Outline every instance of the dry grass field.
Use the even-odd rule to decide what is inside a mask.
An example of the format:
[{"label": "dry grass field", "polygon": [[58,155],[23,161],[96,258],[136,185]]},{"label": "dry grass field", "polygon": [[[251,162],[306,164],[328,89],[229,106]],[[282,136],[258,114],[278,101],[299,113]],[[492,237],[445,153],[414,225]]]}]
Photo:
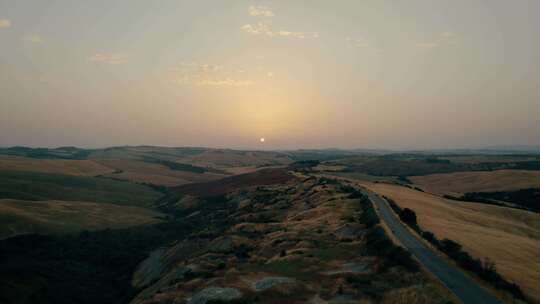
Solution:
[{"label": "dry grass field", "polygon": [[224,177],[225,175],[207,172],[203,173],[199,173],[184,171],[173,170],[162,165],[133,160],[119,159],[110,159],[106,160],[94,160],[104,166],[112,168],[120,173],[109,174],[105,176],[141,183],[149,183],[166,186],[176,186],[196,182],[206,182]]},{"label": "dry grass field", "polygon": [[450,201],[434,195],[391,184],[361,182],[361,184],[373,191],[391,198],[404,208],[411,208],[416,212],[419,224],[423,229],[431,231],[440,239],[446,238],[454,240],[463,245],[464,249],[477,258],[484,258],[488,257],[496,262],[496,267],[504,277],[519,284],[525,293],[537,302],[540,302],[540,214],[526,211],[476,203]]},{"label": "dry grass field", "polygon": [[429,192],[441,195],[445,194],[458,195],[469,192],[482,192],[519,190],[520,189],[540,187],[540,171],[510,170],[498,170],[496,171],[466,172],[462,172],[443,174],[435,174],[423,176],[414,176],[409,178],[413,183],[419,186],[423,189]]},{"label": "dry grass field", "polygon": [[276,152],[248,151],[222,150],[209,149],[201,153],[183,158],[182,157],[182,162],[188,163],[204,167],[208,166],[220,169],[234,167],[258,166],[281,165],[291,164],[291,159],[284,155]]},{"label": "dry grass field", "polygon": [[0,156],[0,171],[28,171],[46,173],[51,173],[71,175],[82,176],[93,176],[105,174],[113,172],[115,170],[102,164],[100,164],[92,160],[75,160],[53,159],[41,159],[12,156]]},{"label": "dry grass field", "polygon": [[0,199],[0,208],[0,239],[14,235],[27,233],[56,234],[74,233],[84,230],[99,230],[109,228],[124,228],[133,226],[157,223],[162,214],[158,212],[144,208],[131,206],[123,206],[101,203],[66,201],[28,201],[8,199]]}]

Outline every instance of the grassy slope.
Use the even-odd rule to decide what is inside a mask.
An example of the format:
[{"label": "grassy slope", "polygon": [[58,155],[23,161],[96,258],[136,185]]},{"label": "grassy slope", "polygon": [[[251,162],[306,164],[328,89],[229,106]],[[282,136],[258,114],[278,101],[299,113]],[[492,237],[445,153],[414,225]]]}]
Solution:
[{"label": "grassy slope", "polygon": [[158,217],[163,214],[142,207],[122,206],[104,203],[54,201],[26,201],[7,199],[1,199],[0,204],[0,238],[26,233],[55,234],[75,233],[84,230],[93,230],[123,228],[139,225],[159,223]]},{"label": "grassy slope", "polygon": [[0,173],[0,198],[8,198],[24,200],[51,200],[82,201],[108,203],[121,205],[142,206],[149,206],[160,197],[160,193],[146,186],[103,178],[86,177],[30,172],[15,172],[5,171]]},{"label": "grassy slope", "polygon": [[417,213],[419,225],[424,229],[431,231],[440,239],[447,238],[460,242],[466,251],[479,258],[489,257],[496,262],[497,268],[502,275],[518,284],[523,288],[524,292],[538,301],[540,300],[540,258],[538,254],[540,250],[540,214],[519,210],[475,203],[449,201],[437,196],[394,185],[383,184],[363,183],[370,189],[393,199],[403,208],[411,208]]},{"label": "grassy slope", "polygon": [[171,170],[171,169],[163,165],[134,160],[118,159],[101,159],[95,161],[101,164],[119,171],[118,173],[106,175],[119,179],[128,180],[136,182],[142,182],[168,186],[176,186],[193,182],[202,182],[220,178],[225,175],[210,173],[197,173],[186,171]]},{"label": "grassy slope", "polygon": [[115,170],[91,160],[78,160],[56,159],[41,159],[12,156],[4,156],[0,155],[0,171],[27,171],[46,173],[51,173],[71,175],[82,176],[94,176],[113,172]]},{"label": "grassy slope", "polygon": [[497,170],[499,171],[481,172],[463,172],[444,174],[436,174],[430,175],[409,177],[413,182],[430,192],[438,194],[448,194],[457,195],[469,192],[480,192],[503,191],[515,190],[527,188],[540,187],[540,171],[506,170]]}]

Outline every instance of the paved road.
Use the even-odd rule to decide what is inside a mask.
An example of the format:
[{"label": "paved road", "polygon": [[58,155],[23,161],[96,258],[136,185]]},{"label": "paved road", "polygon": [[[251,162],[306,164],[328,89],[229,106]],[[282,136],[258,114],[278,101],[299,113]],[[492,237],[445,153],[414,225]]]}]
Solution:
[{"label": "paved road", "polygon": [[397,218],[386,201],[373,192],[367,191],[368,195],[379,210],[380,217],[392,230],[397,239],[434,275],[439,279],[465,304],[502,304],[502,302],[485,289],[480,286],[460,270],[450,264],[431,250],[414,236],[403,225]]}]

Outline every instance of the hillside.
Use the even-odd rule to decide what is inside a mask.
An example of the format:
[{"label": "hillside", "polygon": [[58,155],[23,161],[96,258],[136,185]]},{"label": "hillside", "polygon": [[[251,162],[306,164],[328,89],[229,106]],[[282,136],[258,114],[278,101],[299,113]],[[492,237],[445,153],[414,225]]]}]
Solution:
[{"label": "hillside", "polygon": [[[286,180],[268,180],[268,170],[249,175],[254,182],[249,185],[228,181],[217,196],[208,196],[207,191],[179,193],[179,201],[163,202],[174,210],[175,219],[159,223],[122,229],[88,232],[73,236],[18,236],[0,242],[0,264],[0,302],[5,303],[169,303],[252,303],[314,303],[338,302],[397,303],[401,301],[420,303],[448,303],[451,299],[447,291],[420,271],[418,265],[405,250],[392,244],[385,232],[377,225],[378,219],[369,200],[351,187],[328,179],[305,176],[297,172],[271,172],[270,176],[286,176]],[[239,176],[237,181],[244,181],[246,177]],[[200,185],[191,189],[203,190]]]},{"label": "hillside", "polygon": [[471,192],[487,192],[516,190],[530,188],[540,188],[540,171],[504,170],[496,170],[498,171],[480,172],[463,172],[444,174],[438,174],[422,176],[416,176],[410,177],[411,181],[426,191],[441,195],[447,194],[454,195],[459,195]]},{"label": "hillside", "polygon": [[[234,187],[237,183],[225,183],[232,186],[213,194],[220,196],[209,196],[207,192],[189,192],[192,204],[178,204],[180,218],[198,219],[205,223],[204,228],[170,246],[155,250],[138,268],[133,277],[133,285],[143,289],[131,303],[214,303],[324,303],[331,301],[398,303],[397,300],[420,303],[446,303],[448,299],[443,290],[418,271],[418,266],[405,251],[392,245],[381,228],[375,227],[376,217],[370,202],[351,189],[329,180],[297,175],[297,177],[263,186],[258,183],[240,188]],[[191,189],[201,190],[205,188],[195,186]]]},{"label": "hillside", "polygon": [[17,235],[33,233],[48,234],[60,234],[77,233],[88,230],[117,229],[140,225],[145,225],[158,223],[164,215],[159,212],[143,208],[131,206],[121,206],[112,204],[74,201],[27,201],[7,199],[0,199],[0,239]]}]

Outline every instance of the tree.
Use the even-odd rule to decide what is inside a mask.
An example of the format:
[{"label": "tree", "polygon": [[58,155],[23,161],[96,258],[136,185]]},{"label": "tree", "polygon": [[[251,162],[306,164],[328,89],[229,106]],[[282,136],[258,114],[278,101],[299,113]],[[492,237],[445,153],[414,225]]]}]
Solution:
[{"label": "tree", "polygon": [[405,223],[409,225],[416,226],[417,224],[417,219],[416,215],[414,211],[408,208],[404,208],[401,212],[400,215],[400,219]]}]

